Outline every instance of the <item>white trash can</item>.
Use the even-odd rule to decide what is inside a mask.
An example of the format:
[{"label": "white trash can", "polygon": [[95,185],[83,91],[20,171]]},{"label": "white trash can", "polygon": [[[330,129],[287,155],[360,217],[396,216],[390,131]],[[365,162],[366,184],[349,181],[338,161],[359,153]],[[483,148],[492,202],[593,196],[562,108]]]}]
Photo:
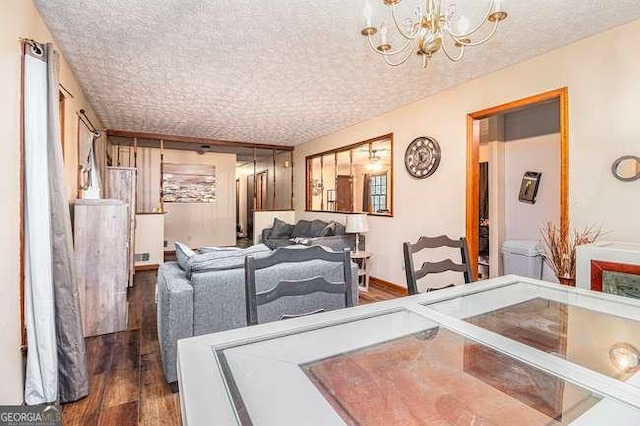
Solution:
[{"label": "white trash can", "polygon": [[504,271],[505,275],[512,274],[540,280],[542,278],[543,258],[542,256],[543,252],[537,241],[529,240],[506,240],[503,245],[502,250]]}]

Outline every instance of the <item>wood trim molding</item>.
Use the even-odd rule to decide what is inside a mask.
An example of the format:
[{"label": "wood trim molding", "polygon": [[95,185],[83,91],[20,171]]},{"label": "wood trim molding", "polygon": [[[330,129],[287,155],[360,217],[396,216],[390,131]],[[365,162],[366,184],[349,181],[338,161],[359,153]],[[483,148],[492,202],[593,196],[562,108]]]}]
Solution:
[{"label": "wood trim molding", "polygon": [[408,294],[407,288],[391,282],[378,278],[371,276],[370,279],[370,286],[376,288],[401,296],[407,296]]},{"label": "wood trim molding", "polygon": [[312,200],[311,181],[310,176],[311,178],[311,161],[305,158],[305,208],[308,212],[312,205]]},{"label": "wood trim molding", "polygon": [[156,264],[149,264],[147,265],[141,265],[135,266],[135,272],[150,271],[154,271],[158,269],[160,265]]},{"label": "wood trim molding", "polygon": [[479,153],[479,141],[478,132],[473,131],[477,121],[491,116],[515,111],[542,102],[558,99],[560,107],[560,129],[561,169],[560,198],[561,214],[560,223],[561,231],[566,235],[569,231],[569,135],[568,88],[564,87],[471,113],[467,114],[467,167],[466,190],[466,235],[469,246],[470,261],[474,282],[477,278],[479,233],[479,220],[478,216],[479,204],[479,175],[478,171]]},{"label": "wood trim molding", "polygon": [[612,262],[593,260],[591,262],[591,277],[590,290],[602,292],[603,280],[603,272],[608,271],[625,273],[629,274],[640,275],[640,265],[627,264]]},{"label": "wood trim molding", "polygon": [[569,108],[568,89],[565,87],[560,89],[558,94],[560,105],[560,126],[561,148],[561,184],[560,188],[561,192],[561,231],[564,235],[568,235],[569,231],[569,157]]},{"label": "wood trim molding", "polygon": [[479,160],[479,131],[474,131],[474,127],[479,127],[476,119],[471,115],[467,115],[467,172],[466,205],[466,235],[470,259],[468,259],[472,274],[471,280],[476,281],[478,277],[479,228],[479,172],[478,168]]},{"label": "wood trim molding", "polygon": [[362,145],[372,143],[389,139],[389,140],[393,141],[393,133],[389,133],[384,135],[379,136],[365,140],[329,150],[313,154],[307,155],[304,159],[309,159],[323,156],[331,154],[349,151]]},{"label": "wood trim molding", "polygon": [[[305,211],[309,212],[330,213],[339,213],[343,214],[354,213],[365,213],[372,216],[387,217],[394,217],[395,212],[394,209],[395,190],[394,185],[395,180],[394,177],[395,170],[394,165],[394,132],[383,135],[318,153],[307,155],[305,158]],[[383,213],[361,212],[332,211],[326,210],[312,210],[312,190],[311,186],[312,166],[312,160],[319,157],[322,160],[324,156],[346,152],[363,145],[386,140],[390,140],[390,165],[387,185],[391,190],[391,194],[387,196],[390,213],[388,214]]]},{"label": "wood trim molding", "polygon": [[295,147],[284,145],[262,144],[247,142],[221,140],[175,135],[148,133],[122,130],[107,129],[105,132],[107,136],[132,138],[158,140],[175,142],[179,142],[196,144],[218,146],[252,148],[277,150],[284,151],[293,151]]},{"label": "wood trim molding", "polygon": [[334,210],[336,211],[317,210],[313,210],[305,209],[305,212],[312,213],[335,214],[347,215],[366,214],[369,216],[391,218],[395,216],[392,214],[378,213],[366,212],[346,211]]},{"label": "wood trim molding", "polygon": [[[395,197],[395,189],[394,185],[395,179],[395,172],[394,163],[395,159],[394,154],[394,147],[395,143],[394,139],[394,135],[392,132],[390,135],[391,142],[390,155],[390,169],[388,186],[391,188],[391,193],[390,197],[388,196],[390,208],[390,215],[380,215],[385,217],[393,217],[395,214],[395,207],[394,203]],[[372,215],[378,215],[380,214],[375,213],[369,213]]]},{"label": "wood trim molding", "polygon": [[512,112],[529,106],[538,103],[555,99],[559,99],[567,95],[567,87],[561,88],[538,94],[513,101],[507,103],[471,113],[469,114],[473,119],[478,120],[490,117],[491,116],[508,112]]}]

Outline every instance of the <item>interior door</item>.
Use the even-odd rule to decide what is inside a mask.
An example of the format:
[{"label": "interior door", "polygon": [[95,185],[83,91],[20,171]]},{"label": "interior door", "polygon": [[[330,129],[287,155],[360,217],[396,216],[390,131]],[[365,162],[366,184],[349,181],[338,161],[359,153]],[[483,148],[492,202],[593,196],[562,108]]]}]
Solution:
[{"label": "interior door", "polygon": [[267,184],[268,182],[267,171],[257,173],[257,185],[256,190],[257,188],[256,201],[256,210],[268,210],[267,201]]},{"label": "interior door", "polygon": [[338,175],[336,179],[336,210],[340,211],[353,212],[353,180],[352,176],[346,175]]}]

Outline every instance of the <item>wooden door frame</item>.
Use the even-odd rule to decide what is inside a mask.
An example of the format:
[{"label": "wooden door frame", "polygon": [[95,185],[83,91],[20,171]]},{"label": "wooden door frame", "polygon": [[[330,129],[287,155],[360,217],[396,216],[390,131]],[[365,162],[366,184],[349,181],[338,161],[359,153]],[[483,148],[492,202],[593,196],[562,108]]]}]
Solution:
[{"label": "wooden door frame", "polygon": [[558,89],[546,92],[468,114],[467,119],[467,151],[466,196],[466,236],[469,246],[470,259],[474,280],[477,280],[478,260],[479,228],[479,173],[478,169],[479,159],[479,135],[474,132],[474,122],[483,119],[496,115],[516,110],[542,102],[557,99],[560,105],[560,116],[561,172],[560,195],[561,214],[560,223],[561,231],[565,236],[569,230],[569,134],[568,111],[568,87]]},{"label": "wooden door frame", "polygon": [[255,194],[256,203],[255,210],[258,211],[270,210],[265,207],[268,201],[268,170],[264,170],[255,174],[256,178],[256,182],[254,190]]}]

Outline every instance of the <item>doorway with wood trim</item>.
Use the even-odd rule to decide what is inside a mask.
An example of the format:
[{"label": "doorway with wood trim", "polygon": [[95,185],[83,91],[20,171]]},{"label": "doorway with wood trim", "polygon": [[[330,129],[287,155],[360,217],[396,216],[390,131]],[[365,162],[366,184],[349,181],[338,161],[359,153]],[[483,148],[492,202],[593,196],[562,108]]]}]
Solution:
[{"label": "doorway with wood trim", "polygon": [[[539,134],[552,133],[531,126],[526,115],[534,113],[542,113],[543,128],[556,127],[557,135],[556,150],[553,154],[554,159],[545,164],[547,173],[539,179],[540,185],[545,185],[545,203],[553,205],[554,214],[547,218],[543,215],[536,218],[543,221],[550,220],[559,221],[563,233],[568,232],[569,221],[568,198],[568,88],[562,88],[468,114],[467,119],[467,174],[466,197],[466,234],[469,246],[470,260],[476,280],[479,276],[494,277],[502,274],[501,247],[503,241],[520,233],[516,226],[512,236],[506,235],[509,231],[505,231],[510,212],[517,222],[524,208],[523,219],[515,225],[526,224],[525,218],[534,208],[528,210],[525,203],[534,204],[525,197],[519,197],[520,182],[525,180],[526,171],[539,172],[535,170],[519,169],[531,163],[528,158],[517,166],[505,168],[505,150],[515,151],[517,147],[535,150],[534,144],[539,144]],[[526,233],[528,239],[537,239],[539,224],[530,220]],[[525,126],[513,127],[511,132],[517,136],[506,135],[505,118],[514,123],[518,120]],[[494,143],[510,141],[516,140],[520,143]],[[504,177],[505,170],[514,175]],[[532,143],[531,147],[520,142]],[[519,162],[507,160],[508,164]],[[490,243],[491,256],[487,249]],[[517,188],[515,174],[518,174]],[[534,154],[524,154],[530,157]]]},{"label": "doorway with wood trim", "polygon": [[353,177],[350,175],[338,175],[336,178],[337,206],[336,211],[353,211]]}]

